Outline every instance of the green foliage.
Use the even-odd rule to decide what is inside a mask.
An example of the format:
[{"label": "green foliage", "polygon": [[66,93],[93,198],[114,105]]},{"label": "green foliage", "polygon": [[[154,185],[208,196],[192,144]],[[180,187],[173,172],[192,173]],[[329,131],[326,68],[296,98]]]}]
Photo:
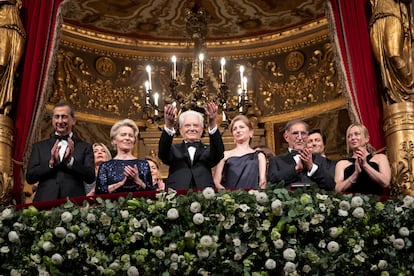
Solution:
[{"label": "green foliage", "polygon": [[157,194],[157,199],[122,197],[114,201],[98,198],[94,206],[85,201],[81,207],[69,202],[47,211],[39,211],[33,206],[17,211],[11,207],[3,208],[0,217],[0,274],[9,275],[117,275],[121,274],[138,275],[347,275],[351,273],[358,275],[413,275],[414,259],[412,240],[414,229],[414,197],[407,196],[392,200],[380,201],[376,197],[330,193],[320,190],[298,190],[291,192],[282,188],[270,188],[265,191],[215,191],[209,188],[199,192],[190,192],[186,195],[178,195],[173,191]]}]

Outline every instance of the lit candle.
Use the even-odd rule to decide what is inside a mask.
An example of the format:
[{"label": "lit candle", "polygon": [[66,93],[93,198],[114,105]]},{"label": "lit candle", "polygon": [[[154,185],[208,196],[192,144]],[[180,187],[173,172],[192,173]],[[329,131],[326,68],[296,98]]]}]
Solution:
[{"label": "lit candle", "polygon": [[239,112],[242,113],[243,111],[243,107],[241,103],[242,101],[242,89],[239,89],[238,92],[239,96],[238,97],[239,108]]},{"label": "lit candle", "polygon": [[199,55],[199,78],[203,78],[203,65],[204,55],[205,54],[201,53]]},{"label": "lit candle", "polygon": [[224,123],[227,119],[226,118],[225,109],[226,111],[226,103],[223,104],[222,116],[222,120]]},{"label": "lit candle", "polygon": [[246,94],[247,88],[247,77],[244,76],[243,79],[243,88],[244,92],[246,95],[247,97],[247,92]]},{"label": "lit candle", "polygon": [[176,56],[172,56],[173,67],[172,72],[172,79],[175,80],[176,78]]},{"label": "lit candle", "polygon": [[146,97],[146,105],[149,105],[149,82],[147,81],[146,80],[144,84],[145,88],[145,92],[147,93],[145,93]]},{"label": "lit candle", "polygon": [[221,60],[221,67],[222,79],[222,83],[225,83],[225,69],[224,71],[225,67],[225,60],[223,57]]},{"label": "lit candle", "polygon": [[240,66],[240,78],[241,84],[240,82],[241,86],[241,90],[245,89],[243,87],[243,80],[244,66]]},{"label": "lit candle", "polygon": [[159,95],[156,91],[156,93],[154,93],[153,98],[154,96],[154,101],[155,109],[154,114],[157,115],[158,115],[158,105]]},{"label": "lit candle", "polygon": [[151,69],[150,65],[147,65],[146,68],[146,70],[148,74],[148,90],[151,90],[152,89],[151,76]]}]

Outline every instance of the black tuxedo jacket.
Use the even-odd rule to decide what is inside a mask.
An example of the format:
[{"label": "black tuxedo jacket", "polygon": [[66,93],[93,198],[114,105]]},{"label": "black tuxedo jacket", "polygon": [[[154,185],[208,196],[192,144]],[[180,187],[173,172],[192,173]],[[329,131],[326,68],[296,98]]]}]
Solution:
[{"label": "black tuxedo jacket", "polygon": [[171,188],[177,190],[194,188],[192,189],[203,189],[206,187],[215,187],[212,175],[211,170],[224,156],[224,147],[222,139],[218,129],[215,133],[209,136],[210,140],[210,145],[201,144],[197,149],[195,153],[193,162],[192,164],[188,151],[187,146],[184,141],[179,144],[172,144],[173,140],[173,136],[171,136],[164,130],[162,133],[159,143],[159,150],[158,155],[164,164],[169,165],[169,173],[168,178],[166,181],[166,188]]},{"label": "black tuxedo jacket", "polygon": [[51,150],[56,140],[55,136],[51,138],[33,144],[32,150],[28,164],[26,179],[29,184],[34,184],[38,181],[38,187],[35,194],[34,201],[52,200],[60,198],[83,196],[85,195],[84,183],[91,183],[95,181],[94,160],[93,150],[91,145],[73,136],[74,148],[73,156],[74,160],[72,167],[70,168],[65,164],[57,164],[52,168],[49,167],[49,162],[51,158]]},{"label": "black tuxedo jacket", "polygon": [[269,162],[268,173],[267,178],[268,182],[274,183],[278,183],[284,180],[284,185],[287,186],[293,183],[299,182],[300,183],[315,183],[321,188],[328,190],[333,190],[335,186],[334,180],[329,174],[326,168],[326,158],[325,158],[318,154],[313,154],[313,161],[318,167],[315,173],[310,177],[307,175],[308,171],[296,172],[295,168],[296,164],[294,159],[291,153],[287,152],[286,153],[276,156],[269,158]]}]

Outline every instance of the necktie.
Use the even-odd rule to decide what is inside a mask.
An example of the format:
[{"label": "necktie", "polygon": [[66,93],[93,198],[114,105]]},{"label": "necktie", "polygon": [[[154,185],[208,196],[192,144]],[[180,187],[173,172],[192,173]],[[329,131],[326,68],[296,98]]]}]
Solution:
[{"label": "necktie", "polygon": [[195,141],[197,142],[189,142],[185,143],[187,144],[187,147],[193,147],[198,148],[200,144],[200,141]]},{"label": "necktie", "polygon": [[299,151],[295,150],[291,150],[290,152],[292,156],[298,155],[299,153]]},{"label": "necktie", "polygon": [[68,140],[69,136],[70,135],[63,135],[63,136],[55,134],[55,137],[56,139],[61,141],[62,140]]}]

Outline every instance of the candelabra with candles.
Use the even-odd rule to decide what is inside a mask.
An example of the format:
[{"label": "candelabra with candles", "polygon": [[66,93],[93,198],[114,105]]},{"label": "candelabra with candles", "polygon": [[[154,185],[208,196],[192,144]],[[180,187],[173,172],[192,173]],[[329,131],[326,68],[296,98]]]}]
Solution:
[{"label": "candelabra with candles", "polygon": [[[207,24],[209,17],[208,13],[201,7],[196,4],[193,8],[187,10],[186,25],[188,36],[194,43],[194,58],[192,64],[192,70],[191,74],[192,78],[191,93],[185,93],[179,89],[179,83],[177,79],[177,59],[174,55],[171,59],[172,63],[171,80],[169,86],[170,94],[163,99],[165,103],[171,103],[176,105],[179,110],[186,110],[190,109],[202,112],[204,112],[204,108],[208,102],[212,101],[217,103],[222,114],[222,124],[228,124],[232,117],[238,114],[246,114],[250,106],[247,91],[247,79],[244,75],[244,66],[240,66],[240,87],[238,93],[238,100],[235,102],[226,81],[226,72],[225,68],[226,62],[223,57],[220,62],[221,78],[220,87],[217,87],[218,93],[208,93],[204,76],[204,65],[205,37],[208,31]],[[148,75],[148,80],[145,86],[146,92],[145,110],[146,116],[154,122],[158,123],[163,116],[163,112],[160,112],[159,105],[159,95],[156,93],[152,96],[151,73],[151,66],[146,67]]]}]

